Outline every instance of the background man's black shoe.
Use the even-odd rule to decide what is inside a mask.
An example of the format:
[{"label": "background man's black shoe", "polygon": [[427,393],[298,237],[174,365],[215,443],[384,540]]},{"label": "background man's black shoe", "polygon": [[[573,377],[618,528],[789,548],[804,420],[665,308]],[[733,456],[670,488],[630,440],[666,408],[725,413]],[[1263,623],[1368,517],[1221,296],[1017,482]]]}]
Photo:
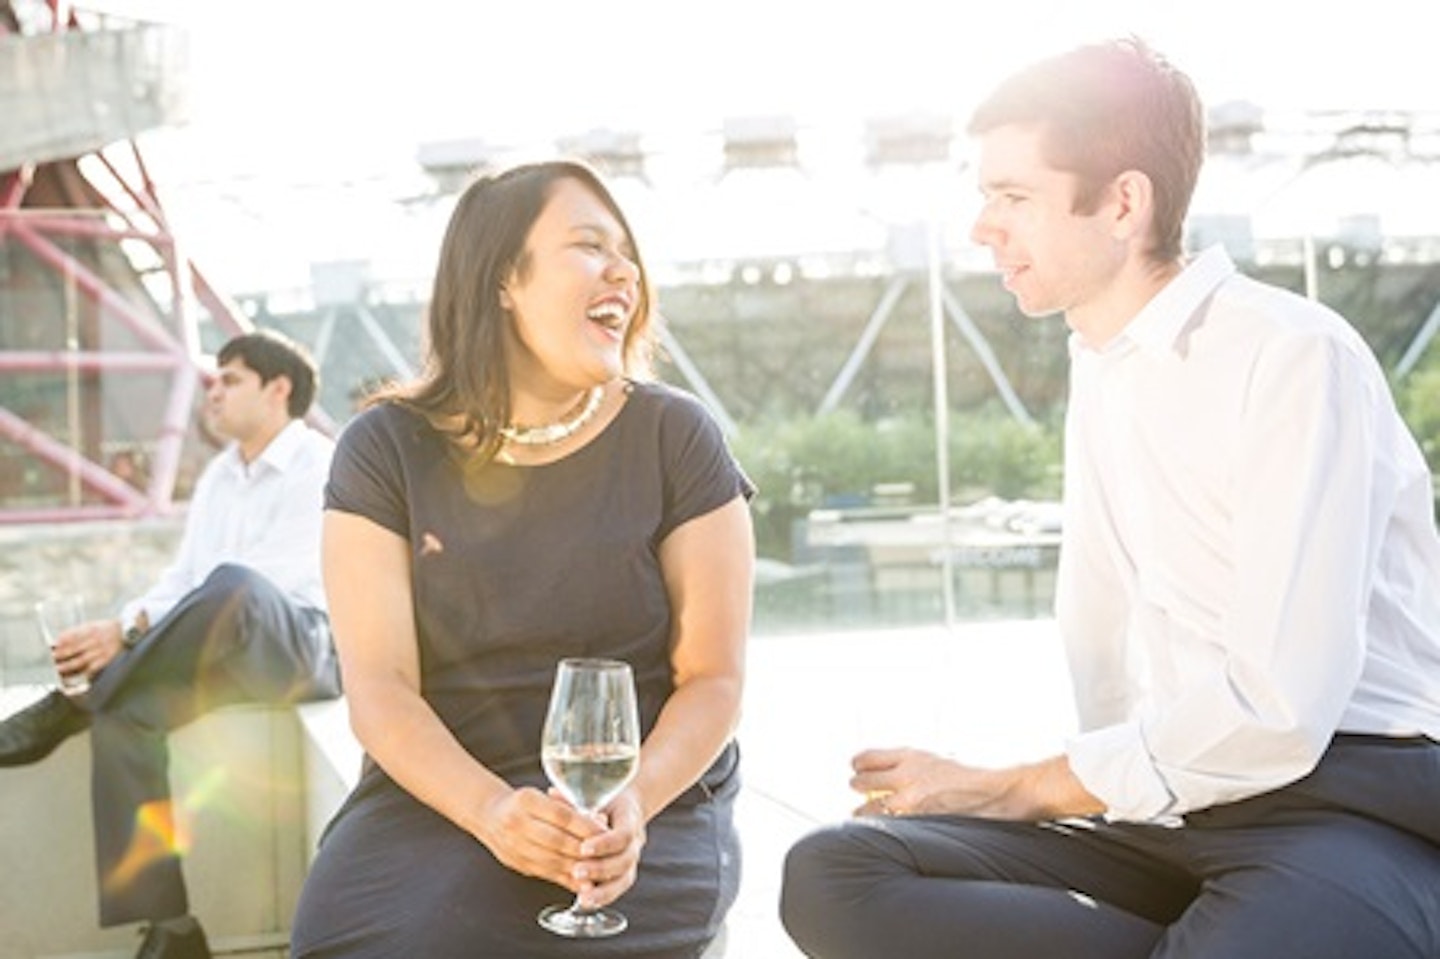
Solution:
[{"label": "background man's black shoe", "polygon": [[148,929],[135,959],[212,959],[205,934],[199,923],[193,917],[186,916],[154,923]]},{"label": "background man's black shoe", "polygon": [[90,714],[75,705],[65,693],[55,691],[0,723],[0,766],[18,766],[35,762],[49,754],[64,740],[88,728],[90,724]]}]

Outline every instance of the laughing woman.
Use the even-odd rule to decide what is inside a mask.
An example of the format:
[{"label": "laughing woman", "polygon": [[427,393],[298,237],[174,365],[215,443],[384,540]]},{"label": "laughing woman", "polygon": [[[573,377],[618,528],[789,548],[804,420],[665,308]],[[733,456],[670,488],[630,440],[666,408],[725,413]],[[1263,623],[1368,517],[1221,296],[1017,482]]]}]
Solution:
[{"label": "laughing woman", "polygon": [[[732,813],[739,782],[735,730],[741,702],[753,556],[749,481],[732,458],[713,419],[693,397],[647,378],[654,336],[651,290],[629,224],[603,182],[585,165],[561,161],[527,165],[475,181],[460,198],[443,242],[428,320],[428,364],[419,382],[386,391],[344,430],[328,489],[324,541],[325,581],[353,727],[367,754],[360,782],[330,824],[302,894],[292,938],[293,957],[455,958],[560,956],[697,957],[714,936],[738,890],[740,859]],[[587,817],[547,790],[540,762],[541,729],[556,662],[576,655],[629,661],[639,694],[643,741],[639,774],[598,818]],[[590,907],[621,901],[630,929],[613,938],[577,945],[538,926],[536,915],[569,891]]]}]

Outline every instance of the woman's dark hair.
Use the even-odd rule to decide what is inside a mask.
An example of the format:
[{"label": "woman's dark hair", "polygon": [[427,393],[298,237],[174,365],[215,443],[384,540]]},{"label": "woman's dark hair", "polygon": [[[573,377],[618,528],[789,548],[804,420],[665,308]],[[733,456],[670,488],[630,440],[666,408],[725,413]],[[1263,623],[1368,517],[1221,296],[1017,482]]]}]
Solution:
[{"label": "woman's dark hair", "polygon": [[417,382],[381,389],[370,402],[396,400],[417,409],[459,441],[473,443],[484,460],[493,456],[499,445],[498,429],[510,420],[509,377],[503,345],[506,324],[513,321],[501,304],[501,289],[517,269],[524,269],[525,241],[557,185],[562,180],[576,180],[594,193],[622,226],[639,272],[639,298],[623,344],[625,374],[636,379],[649,378],[654,350],[653,293],[629,223],[598,174],[586,164],[572,160],[555,160],[522,165],[474,180],[460,196],[443,238],[427,319],[426,364]]},{"label": "woman's dark hair", "polygon": [[1076,212],[1093,212],[1105,188],[1122,172],[1136,169],[1151,179],[1155,209],[1149,256],[1162,262],[1177,258],[1183,253],[1183,226],[1205,153],[1205,122],[1203,106],[1190,79],[1137,37],[1084,46],[1035,63],[1004,81],[974,112],[966,131],[975,137],[1007,124],[1035,125],[1041,132],[1046,159],[1053,167],[1075,173],[1079,180],[1075,202]]},{"label": "woman's dark hair", "polygon": [[298,343],[277,331],[267,329],[241,334],[227,341],[217,353],[217,364],[223,366],[236,358],[257,374],[263,385],[282,375],[290,381],[291,389],[287,403],[287,411],[292,419],[303,417],[308,411],[314,399],[319,383],[318,370],[309,352]]}]

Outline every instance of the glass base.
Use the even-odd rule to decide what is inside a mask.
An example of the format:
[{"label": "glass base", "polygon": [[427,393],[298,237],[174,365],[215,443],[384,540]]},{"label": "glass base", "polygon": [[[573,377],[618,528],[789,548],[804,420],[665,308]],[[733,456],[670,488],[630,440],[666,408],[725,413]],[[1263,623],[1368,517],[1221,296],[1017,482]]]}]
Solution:
[{"label": "glass base", "polygon": [[613,910],[583,910],[573,905],[568,907],[558,905],[545,908],[537,917],[538,924],[557,935],[572,938],[601,938],[619,934],[627,928],[628,921],[623,914]]}]

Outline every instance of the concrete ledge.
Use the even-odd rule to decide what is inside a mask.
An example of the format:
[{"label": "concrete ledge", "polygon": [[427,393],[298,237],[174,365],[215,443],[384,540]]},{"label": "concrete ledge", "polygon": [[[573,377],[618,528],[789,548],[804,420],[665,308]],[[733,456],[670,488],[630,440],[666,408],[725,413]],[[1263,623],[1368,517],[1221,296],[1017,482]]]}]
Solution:
[{"label": "concrete ledge", "polygon": [[[308,862],[305,777],[299,723],[294,709],[241,705],[213,712],[171,736],[171,779],[185,851],[184,868],[193,911],[204,923],[214,951],[236,953],[283,947]],[[0,846],[8,867],[0,872],[0,959],[39,959],[43,957],[130,957],[138,945],[135,926],[99,929],[90,804],[90,736],[82,734],[61,745],[54,754],[34,766],[0,769]],[[44,693],[44,688],[0,689],[0,715],[8,715]]]},{"label": "concrete ledge", "polygon": [[364,751],[350,728],[346,700],[339,699],[303,704],[297,710],[302,736],[302,757],[307,787],[305,801],[307,864],[313,858],[323,831],[345,798],[358,782]]}]

